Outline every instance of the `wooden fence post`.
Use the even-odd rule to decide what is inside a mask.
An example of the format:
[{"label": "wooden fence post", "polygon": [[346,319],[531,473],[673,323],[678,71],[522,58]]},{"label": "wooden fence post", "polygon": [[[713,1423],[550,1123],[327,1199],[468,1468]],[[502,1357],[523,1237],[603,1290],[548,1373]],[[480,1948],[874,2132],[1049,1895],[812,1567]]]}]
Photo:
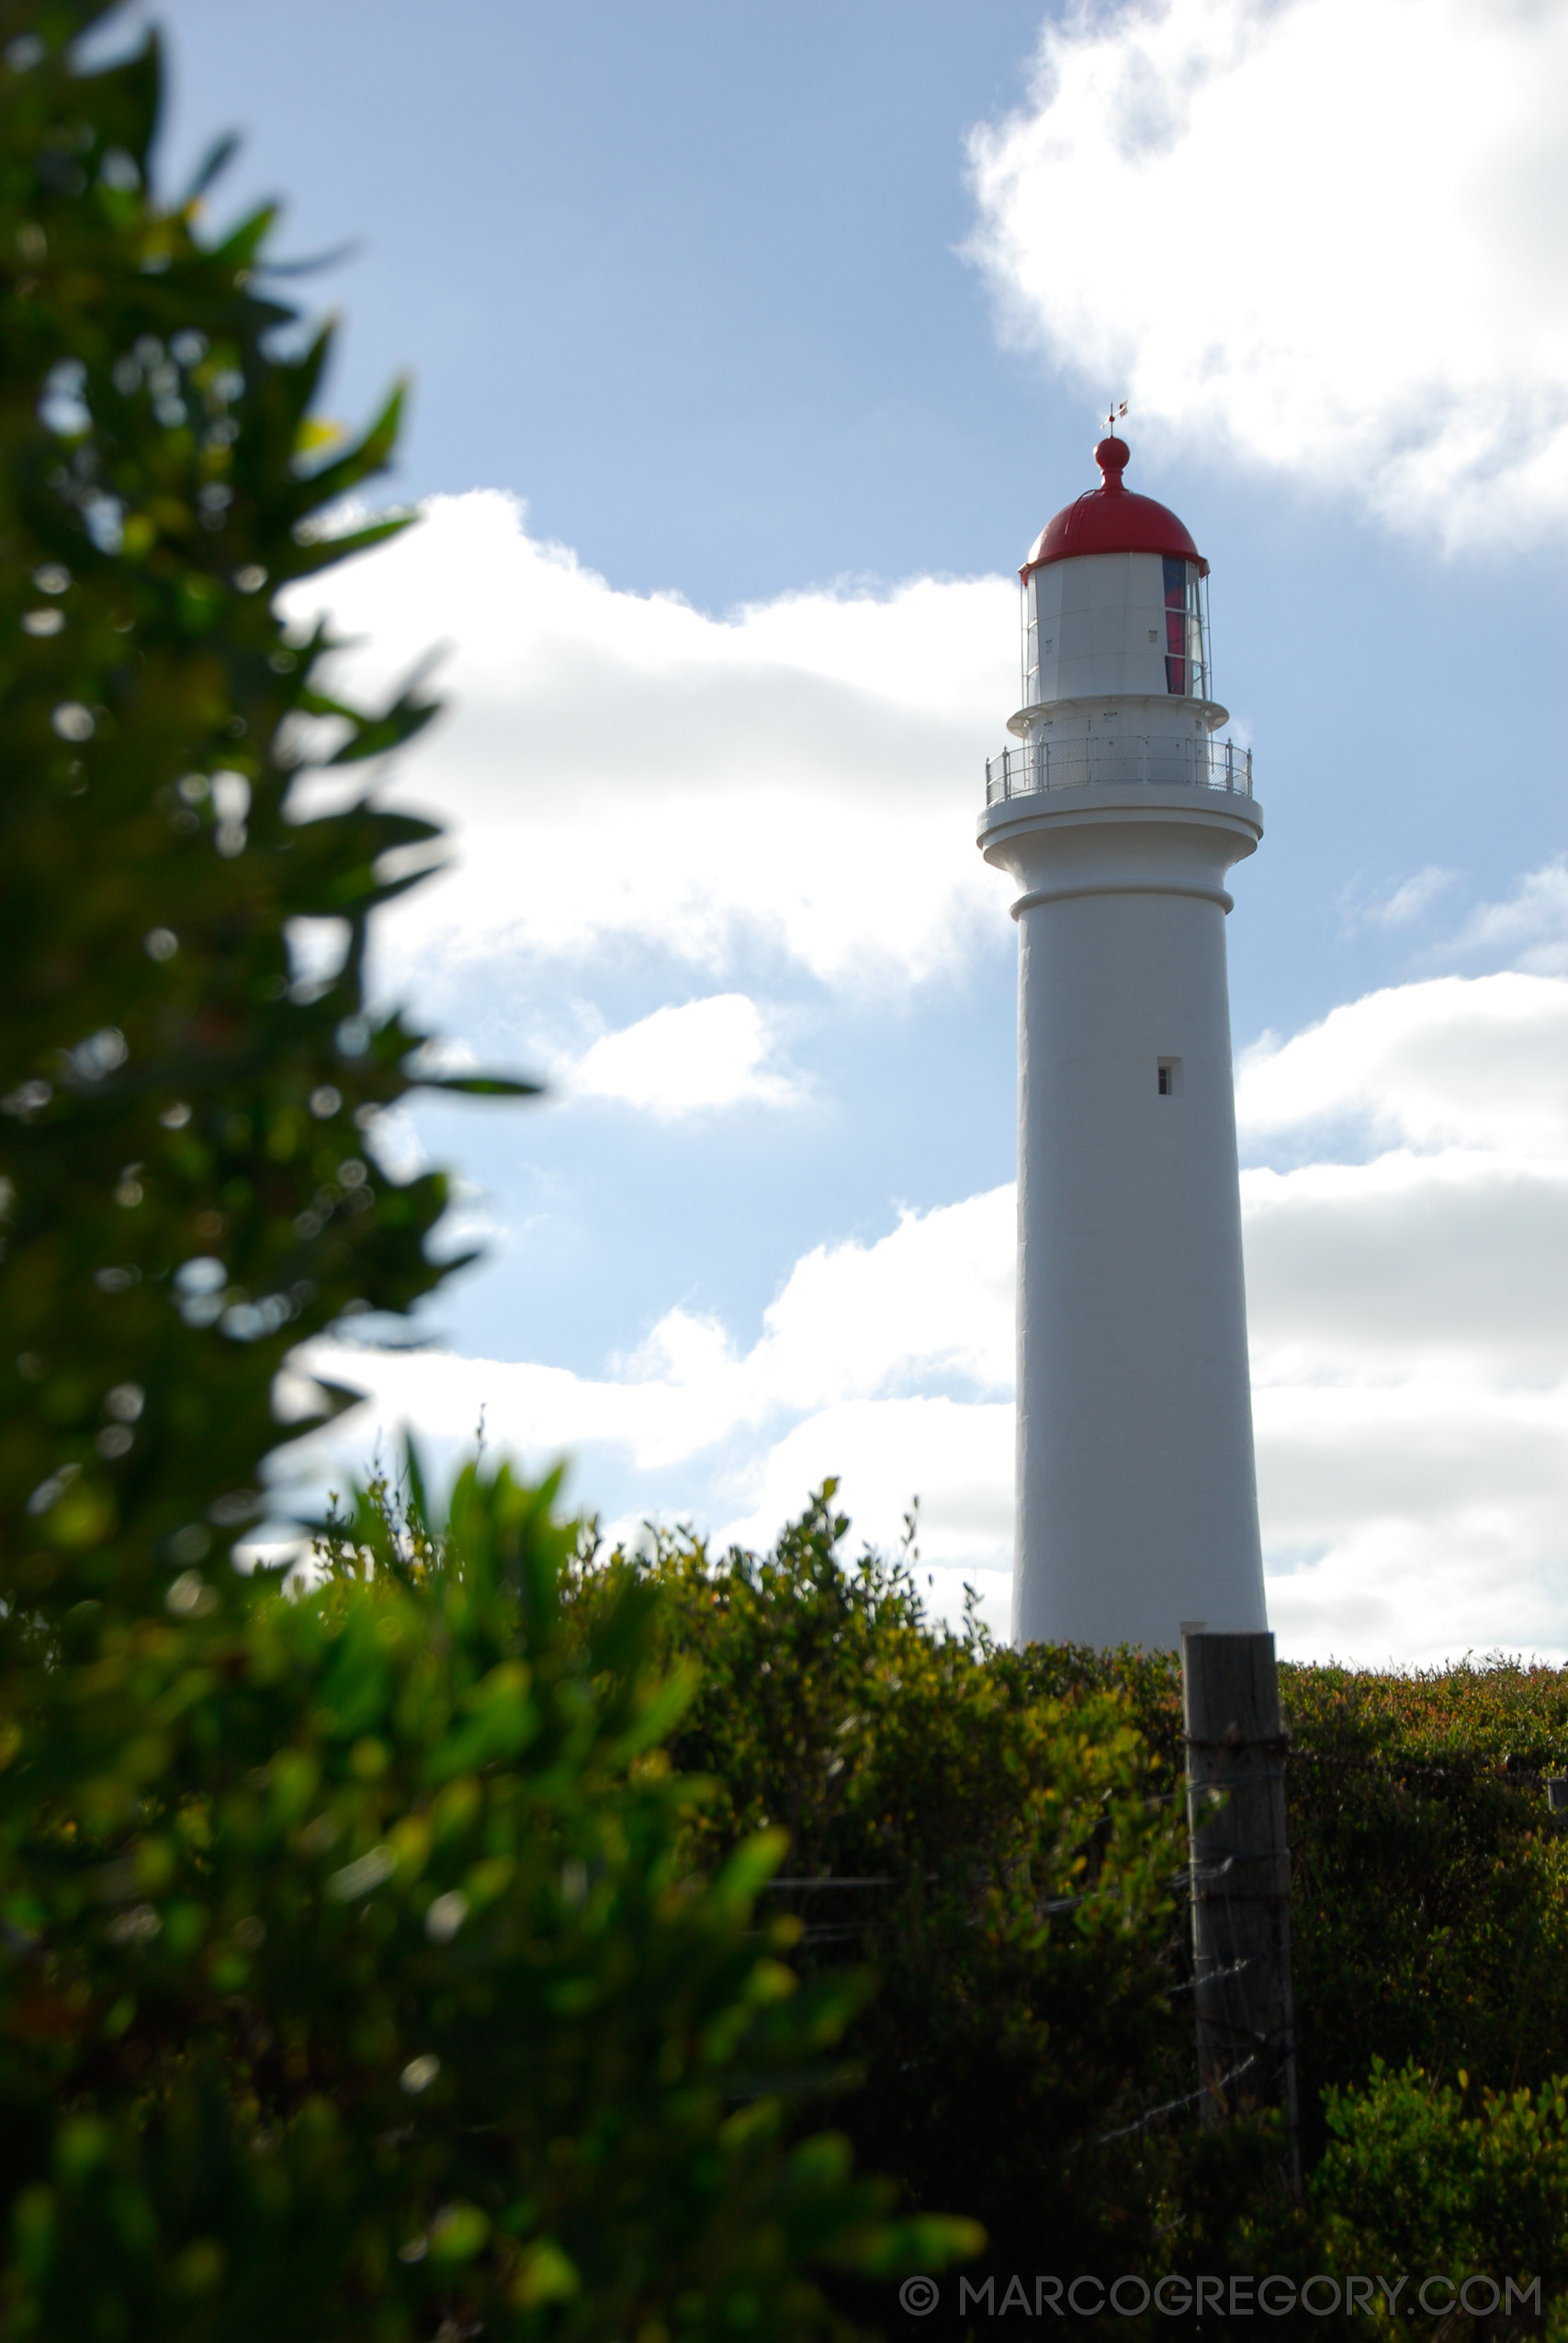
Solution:
[{"label": "wooden fence post", "polygon": [[1290,1859],[1286,1833],[1283,1735],[1272,1634],[1213,1634],[1183,1628],[1182,1665],[1199,2068],[1204,2122],[1219,2122],[1241,2104],[1278,2106],[1285,2115],[1289,2142],[1287,2177],[1293,2193],[1301,2189],[1289,1930]]}]

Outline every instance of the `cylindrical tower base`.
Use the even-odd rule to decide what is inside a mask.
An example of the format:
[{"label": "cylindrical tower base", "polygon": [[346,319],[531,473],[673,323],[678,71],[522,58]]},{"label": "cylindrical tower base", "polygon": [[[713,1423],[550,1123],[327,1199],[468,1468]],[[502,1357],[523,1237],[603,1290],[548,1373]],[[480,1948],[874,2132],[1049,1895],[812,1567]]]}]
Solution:
[{"label": "cylindrical tower base", "polygon": [[1199,802],[1208,792],[1078,789],[990,809],[980,829],[984,852],[1020,878],[1020,1122],[1016,1639],[1178,1648],[1183,1628],[1233,1633],[1266,1628],[1251,1422],[1225,958],[1224,872],[1256,846],[1262,821],[1251,800]]}]

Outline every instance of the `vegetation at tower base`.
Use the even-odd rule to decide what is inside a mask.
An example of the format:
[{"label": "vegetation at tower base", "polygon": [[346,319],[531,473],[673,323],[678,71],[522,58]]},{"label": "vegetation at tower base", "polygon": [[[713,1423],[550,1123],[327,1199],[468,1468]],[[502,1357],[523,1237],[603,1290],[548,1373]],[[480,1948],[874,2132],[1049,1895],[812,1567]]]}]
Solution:
[{"label": "vegetation at tower base", "polygon": [[[838,1550],[848,1526],[829,1485],[771,1554],[711,1556],[696,1539],[661,1536],[637,1573],[662,1592],[671,1658],[699,1664],[696,1693],[670,1743],[675,1764],[716,1778],[716,1794],[692,1814],[694,1854],[713,1863],[759,1828],[789,1831],[788,1882],[774,1896],[804,1922],[802,1958],[813,1975],[869,1959],[878,1983],[851,2037],[863,2081],[839,2110],[861,2156],[899,2175],[916,2205],[985,2206],[995,2267],[1136,2269],[1157,2256],[1155,2208],[1137,2134],[1096,2144],[1135,2122],[1151,2099],[1190,2091],[1189,2028],[1171,2018],[1175,1893],[1183,1843],[1173,1803],[1149,1796],[1151,1760],[1115,1691],[1055,1698],[1055,1654],[994,1649],[977,1630],[953,1636],[924,1621],[909,1568],[869,1555],[847,1568]],[[601,1582],[614,1590],[629,1566],[617,1556]]]},{"label": "vegetation at tower base", "polygon": [[[231,1567],[232,1545],[259,1512],[277,1369],[299,1338],[357,1312],[401,1314],[448,1273],[429,1256],[446,1194],[439,1175],[400,1183],[377,1160],[376,1117],[422,1080],[418,1034],[364,998],[366,924],[428,857],[436,832],[362,798],[308,820],[299,784],[312,763],[349,771],[405,741],[430,712],[416,686],[386,710],[348,707],[323,688],[327,636],[290,634],[273,612],[279,589],[384,538],[396,521],[334,537],[331,511],[390,455],[397,409],[321,462],[310,409],[326,356],[266,294],[266,215],[204,243],[193,201],[163,207],[147,185],[160,86],[156,46],[107,73],[78,72],[70,44],[107,12],[85,0],[0,4],[0,909],[6,951],[0,995],[0,2327],[54,2343],[266,2337],[813,2336],[835,2326],[808,2269],[934,2267],[977,2240],[964,2223],[895,2220],[832,2134],[783,2139],[781,2099],[823,2078],[859,1986],[840,1975],[795,1986],[789,1918],[752,1912],[780,1841],[750,1839],[705,1884],[684,1853],[686,1785],[660,1752],[688,1686],[659,1663],[649,1593],[629,1581],[586,1617],[562,1601],[576,1542],[546,1486],[470,1469],[440,1523],[367,1500],[325,1540],[321,1584],[295,1596]],[[290,954],[294,922],[333,922],[344,953],[335,977],[308,981]]]},{"label": "vegetation at tower base", "polygon": [[1325,2095],[1329,2140],[1313,2182],[1325,2245],[1337,2266],[1418,2272],[1490,2272],[1540,2279],[1539,2305],[1552,2303],[1558,2314],[1549,2332],[1563,2332],[1562,2288],[1568,2281],[1568,2081],[1561,2080],[1539,2091],[1471,2092],[1469,2076],[1461,2068],[1453,2085],[1435,2083],[1416,2066],[1393,2073],[1378,2059],[1365,2092],[1353,2094],[1332,2088]]},{"label": "vegetation at tower base", "polygon": [[1501,1661],[1405,1677],[1300,1666],[1282,1671],[1282,1693],[1294,1743],[1287,1781],[1296,1850],[1293,1916],[1305,2102],[1316,2111],[1325,2088],[1362,2082],[1376,2057],[1450,2080],[1461,2067],[1497,2089],[1542,2085],[1568,2066],[1568,1837],[1547,1805],[1546,1779],[1568,1772],[1568,1673]]},{"label": "vegetation at tower base", "polygon": [[[1568,1675],[1496,1664],[1415,1677],[1287,1667],[1296,1973],[1310,2181],[1303,2206],[1283,2189],[1276,2118],[1258,2115],[1205,2134],[1190,2101],[1196,2078],[1174,1789],[1181,1764],[1179,1686],[1174,1658],[1035,1646],[1020,1654],[923,1620],[913,1572],[869,1555],[849,1562],[830,1486],[770,1556],[709,1554],[691,1536],[657,1535],[642,1556],[595,1557],[579,1583],[589,1605],[631,1568],[663,1590],[665,1652],[700,1663],[699,1688],[669,1744],[675,1762],[718,1778],[687,1825],[710,1863],[755,1828],[783,1823],[793,1833],[785,1879],[768,1894],[806,1923],[799,1958],[812,1975],[868,1962],[878,1983],[845,2038],[861,2077],[838,2111],[860,2158],[899,2176],[913,2204],[959,2205],[987,2227],[989,2250],[963,2274],[971,2290],[1015,2272],[1273,2270],[1302,2281],[1319,2270],[1540,2275],[1548,2300],[1568,2291],[1568,2167],[1562,2145],[1568,2027],[1562,1998],[1565,1840],[1547,1812],[1542,1776],[1568,1769]],[[956,2320],[956,2279],[942,2317],[901,2320],[891,2300],[848,2286],[844,2297],[887,2331],[963,2334],[975,2319]],[[1382,2331],[1361,2314],[1277,2321],[1272,2332],[1357,2335]],[[1100,2315],[1093,2334],[1186,2333],[1182,2322]]]}]

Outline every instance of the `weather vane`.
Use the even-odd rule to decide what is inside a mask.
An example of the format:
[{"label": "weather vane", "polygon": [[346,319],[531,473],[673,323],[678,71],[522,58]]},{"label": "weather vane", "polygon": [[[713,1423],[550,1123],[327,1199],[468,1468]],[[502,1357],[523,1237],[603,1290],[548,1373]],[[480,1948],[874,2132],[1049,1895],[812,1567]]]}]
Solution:
[{"label": "weather vane", "polygon": [[1128,402],[1124,400],[1118,404],[1113,405],[1107,417],[1107,430],[1113,434],[1116,422],[1120,419],[1124,419],[1128,411]]}]

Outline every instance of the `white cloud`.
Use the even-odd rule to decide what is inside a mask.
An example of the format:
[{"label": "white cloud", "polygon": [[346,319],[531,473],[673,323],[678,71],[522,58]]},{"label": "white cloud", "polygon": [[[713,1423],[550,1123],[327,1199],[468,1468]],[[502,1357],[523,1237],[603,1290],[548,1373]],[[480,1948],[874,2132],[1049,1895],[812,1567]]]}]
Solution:
[{"label": "white cloud", "polygon": [[[1010,1498],[1014,1193],[1010,1185],[921,1216],[907,1212],[882,1239],[818,1246],[797,1262],[750,1351],[738,1351],[722,1327],[678,1308],[668,1312],[639,1348],[598,1379],[539,1364],[310,1345],[304,1360],[313,1371],[372,1393],[372,1405],[344,1429],[301,1443],[292,1461],[320,1475],[380,1445],[386,1454],[405,1421],[446,1454],[469,1443],[482,1411],[488,1440],[538,1465],[565,1451],[581,1456],[581,1502],[594,1503],[592,1475],[600,1455],[646,1477],[681,1467],[691,1492],[675,1510],[696,1516],[721,1541],[769,1542],[829,1474],[841,1475],[857,1536],[893,1550],[911,1498],[921,1498],[920,1551],[943,1609],[958,1614],[964,1575],[987,1574],[989,1624],[1005,1632],[1011,1546]],[[614,1534],[635,1534],[636,1511],[610,1524]]]},{"label": "white cloud", "polygon": [[750,1103],[773,1106],[787,1105],[798,1095],[795,1084],[766,1067],[773,1042],[756,1003],[745,995],[730,993],[660,1009],[627,1027],[600,1036],[576,1062],[559,1070],[566,1087],[579,1094],[625,1104],[665,1120]]},{"label": "white cloud", "polygon": [[721,970],[738,943],[764,946],[829,983],[926,977],[950,965],[979,920],[996,920],[1001,885],[975,851],[984,760],[1018,698],[1016,584],[1004,579],[918,580],[885,594],[826,591],[790,595],[716,620],[674,597],[617,592],[563,549],[530,538],[517,501],[487,490],[433,500],[417,528],[289,599],[295,617],[328,606],[344,634],[368,640],[341,662],[351,689],[379,690],[440,640],[456,646],[439,676],[449,711],[397,762],[397,800],[434,808],[457,829],[455,871],[400,904],[382,923],[380,956],[394,982],[415,967],[424,986],[441,968],[491,967],[508,950],[581,955],[622,944],[652,945],[705,971]]},{"label": "white cloud", "polygon": [[1393,930],[1408,927],[1424,917],[1453,885],[1459,874],[1431,864],[1408,876],[1377,889],[1356,881],[1341,896],[1342,924],[1347,934],[1369,928]]},{"label": "white cloud", "polygon": [[1568,183],[1561,96],[1568,76],[1568,6],[1554,0],[1136,0],[1047,22],[1027,108],[973,137],[971,163],[981,218],[973,247],[996,289],[1005,326],[1104,397],[1126,392],[1140,421],[1201,447],[1351,489],[1371,511],[1457,546],[1533,541],[1556,534],[1568,509],[1568,274],[1560,226]]},{"label": "white cloud", "polygon": [[1326,1126],[1360,1124],[1376,1141],[1419,1147],[1475,1147],[1531,1156],[1568,1157],[1568,1088],[1562,1077],[1568,1057],[1568,981],[1506,971],[1479,979],[1447,978],[1381,990],[1341,1008],[1281,1046],[1272,1035],[1242,1055],[1238,1067],[1237,1112],[1243,1140],[1310,1133]]},{"label": "white cloud", "polygon": [[750,1351],[738,1352],[722,1326],[678,1307],[664,1314],[637,1350],[613,1362],[613,1374],[597,1381],[543,1364],[309,1346],[311,1369],[374,1386],[390,1420],[420,1399],[413,1417],[439,1439],[467,1436],[486,1404],[493,1437],[540,1452],[581,1440],[623,1443],[637,1466],[660,1468],[715,1450],[736,1432],[848,1402],[912,1396],[934,1384],[987,1397],[1010,1393],[1012,1376],[1014,1193],[1010,1185],[922,1215],[908,1211],[880,1240],[818,1246],[797,1262]]},{"label": "white cloud", "polygon": [[1255,1385],[1452,1383],[1510,1387],[1562,1375],[1568,1361],[1568,1151],[1554,1160],[1453,1149],[1427,1156],[1397,1150],[1365,1164],[1315,1163],[1285,1174],[1261,1169],[1244,1173],[1249,1316]]},{"label": "white cloud", "polygon": [[749,1352],[737,1352],[722,1327],[677,1307],[664,1315],[635,1353],[615,1363],[623,1387],[660,1395],[638,1452],[641,1461],[664,1465],[715,1446],[741,1426],[754,1427],[858,1401],[895,1404],[936,1387],[970,1395],[1010,1395],[1013,1373],[1014,1192],[1010,1184],[925,1214],[905,1211],[894,1230],[868,1246],[855,1239],[817,1247],[797,1261],[778,1297],[765,1310],[761,1336]]},{"label": "white cloud", "polygon": [[1561,857],[1525,877],[1508,898],[1477,907],[1450,948],[1455,954],[1507,957],[1516,967],[1542,974],[1568,976],[1568,858]]},{"label": "white cloud", "polygon": [[1294,1655],[1417,1662],[1505,1646],[1568,1657],[1568,982],[1516,973],[1391,988],[1343,1007],[1305,1033],[1243,1058],[1237,1108],[1247,1134],[1314,1149],[1356,1138],[1385,1148],[1369,1162],[1321,1160],[1242,1175],[1260,1499],[1272,1571],[1269,1602],[1282,1649]]},{"label": "white cloud", "polygon": [[1471,1651],[1523,1650],[1560,1663],[1568,1660],[1568,1565],[1562,1524],[1568,1511],[1568,1381],[1541,1390],[1477,1383],[1412,1381],[1393,1387],[1263,1389],[1255,1396],[1261,1499],[1275,1553],[1268,1602],[1281,1651],[1292,1657],[1427,1665]]},{"label": "white cloud", "polygon": [[905,1212],[894,1230],[869,1247],[854,1241],[816,1248],[796,1263],[781,1295],[765,1314],[763,1335],[748,1363],[758,1387],[788,1405],[802,1406],[918,1388],[935,1380],[992,1393],[1010,1392],[1014,1372],[1013,1262],[1016,1204],[1011,1183],[926,1214]]}]

